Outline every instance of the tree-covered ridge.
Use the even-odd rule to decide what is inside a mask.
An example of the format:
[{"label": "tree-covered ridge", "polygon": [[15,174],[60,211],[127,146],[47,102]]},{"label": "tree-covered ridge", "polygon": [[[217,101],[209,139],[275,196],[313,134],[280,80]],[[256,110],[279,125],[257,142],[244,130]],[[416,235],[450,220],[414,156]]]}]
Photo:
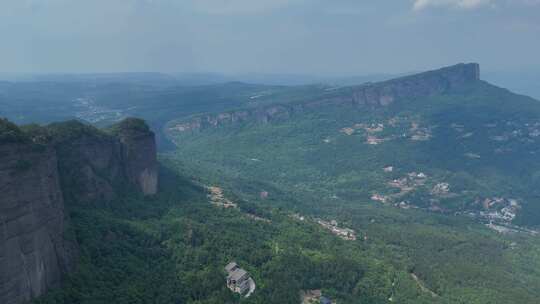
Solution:
[{"label": "tree-covered ridge", "polygon": [[87,136],[87,137],[102,138],[109,136],[107,133],[89,124],[84,123],[80,121],[74,120],[68,120],[70,121],[56,123],[52,123],[46,126],[47,130],[55,140],[59,142],[72,140]]},{"label": "tree-covered ridge", "polygon": [[83,137],[105,138],[122,134],[130,134],[134,133],[143,134],[147,134],[151,132],[145,120],[137,118],[128,117],[106,128],[101,129],[89,124],[76,120],[72,120],[61,122],[57,122],[45,125],[31,124],[18,126],[5,118],[0,118],[0,141],[5,143],[12,142],[16,142],[31,141],[35,143],[45,143],[51,140],[59,143],[76,139]]},{"label": "tree-covered ridge", "polygon": [[18,126],[4,118],[0,118],[0,143],[21,142],[22,142],[28,139],[20,129]]},{"label": "tree-covered ridge", "polygon": [[141,133],[149,133],[151,132],[149,127],[143,119],[138,118],[128,117],[119,122],[108,127],[107,131],[115,135],[126,133],[130,133],[134,132]]}]

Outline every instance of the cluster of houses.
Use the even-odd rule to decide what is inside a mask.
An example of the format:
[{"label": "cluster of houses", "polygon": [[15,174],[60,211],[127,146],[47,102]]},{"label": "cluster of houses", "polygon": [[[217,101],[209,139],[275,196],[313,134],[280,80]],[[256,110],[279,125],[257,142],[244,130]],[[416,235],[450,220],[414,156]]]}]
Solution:
[{"label": "cluster of houses", "polygon": [[516,217],[518,212],[521,207],[519,203],[516,199],[509,199],[498,197],[492,198],[487,198],[482,201],[482,206],[484,210],[479,212],[479,217],[492,221],[509,223]]},{"label": "cluster of houses", "polygon": [[408,192],[413,190],[417,187],[425,184],[427,179],[427,175],[421,172],[419,173],[415,172],[407,173],[407,176],[397,179],[393,180],[387,183],[391,187],[399,188],[403,192]]},{"label": "cluster of houses", "polygon": [[407,209],[416,208],[414,209],[419,208],[415,206],[410,204],[410,203],[406,201],[402,201],[398,203],[393,204],[395,205],[393,206],[403,209]]},{"label": "cluster of houses", "polygon": [[410,139],[414,141],[426,141],[431,139],[432,137],[432,132],[430,128],[420,127],[420,126],[417,122],[413,122],[412,121],[410,130],[411,136],[410,134]]},{"label": "cluster of houses", "polygon": [[366,138],[366,143],[369,145],[377,145],[391,139],[392,138],[380,138],[372,135],[368,135]]},{"label": "cluster of houses", "polygon": [[347,127],[346,128],[342,128],[340,131],[340,132],[345,134],[347,135],[351,135],[356,131],[353,128]]},{"label": "cluster of houses", "polygon": [[335,235],[345,240],[355,240],[357,239],[355,231],[351,229],[347,228],[340,228],[338,225],[337,221],[333,220],[329,222],[321,220],[322,219],[316,219],[317,223],[319,224],[330,231]]},{"label": "cluster of houses", "polygon": [[[391,180],[387,184],[391,187],[400,189],[400,192],[392,195],[383,195],[378,193],[374,193],[371,197],[371,200],[376,201],[383,203],[389,203],[402,196],[416,189],[417,187],[425,185],[427,179],[427,175],[421,172],[412,172],[401,178]],[[436,185],[433,191],[442,193],[448,190],[449,192],[449,184],[441,183]],[[390,166],[383,168],[384,172],[388,173],[393,172],[394,168]]]},{"label": "cluster of houses", "polygon": [[333,302],[328,298],[322,295],[322,291],[319,289],[315,290],[311,290],[301,291],[300,295],[302,304],[335,304],[335,302]]},{"label": "cluster of houses", "polygon": [[301,221],[305,221],[306,217],[300,214],[296,213],[292,214],[289,216],[295,219]]},{"label": "cluster of houses", "polygon": [[449,194],[450,190],[450,186],[449,183],[442,182],[444,183],[438,183],[435,185],[434,186],[430,192],[432,195],[439,196],[443,196]]},{"label": "cluster of houses", "polygon": [[[388,120],[387,124],[393,128],[397,128],[395,134],[384,137],[375,136],[385,130],[385,123],[358,123],[351,126],[342,128],[340,132],[350,136],[360,129],[363,130],[366,137],[366,144],[371,145],[377,145],[384,142],[400,138],[406,138],[415,141],[425,141],[429,140],[433,137],[432,132],[433,127],[422,127],[414,118],[395,117]],[[408,130],[400,131],[409,126]]]},{"label": "cluster of houses", "polygon": [[[315,218],[315,222],[320,225],[324,228],[330,231],[330,232],[344,240],[348,240],[352,241],[357,239],[356,233],[353,229],[347,228],[343,228],[339,227],[337,220],[332,220],[328,222],[321,219]],[[297,220],[302,221],[306,221],[308,218],[300,214],[294,214],[288,215]]]},{"label": "cluster of houses", "polygon": [[213,205],[225,208],[237,208],[237,204],[236,204],[228,199],[224,196],[223,191],[220,187],[212,186],[208,188],[209,192],[208,197]]},{"label": "cluster of houses", "polygon": [[389,202],[391,198],[388,196],[387,196],[380,194],[376,193],[371,196],[371,200],[376,201],[383,203],[385,203]]},{"label": "cluster of houses", "polygon": [[254,292],[256,286],[254,281],[251,277],[248,272],[238,266],[236,262],[231,262],[225,266],[225,270],[227,274],[226,281],[227,287],[233,292],[243,295],[247,298]]},{"label": "cluster of houses", "polygon": [[364,129],[364,131],[368,134],[366,138],[366,143],[370,145],[377,145],[391,139],[393,138],[381,138],[373,135],[374,133],[378,133],[383,131],[384,129],[384,124],[380,123],[373,123],[371,124],[356,124],[355,127]]},{"label": "cluster of houses", "polygon": [[110,109],[96,105],[95,101],[89,98],[81,98],[75,98],[75,106],[79,109],[75,116],[79,119],[91,122],[92,123],[96,123],[104,120],[108,120],[113,119],[117,120],[125,116],[121,110],[116,110]]}]

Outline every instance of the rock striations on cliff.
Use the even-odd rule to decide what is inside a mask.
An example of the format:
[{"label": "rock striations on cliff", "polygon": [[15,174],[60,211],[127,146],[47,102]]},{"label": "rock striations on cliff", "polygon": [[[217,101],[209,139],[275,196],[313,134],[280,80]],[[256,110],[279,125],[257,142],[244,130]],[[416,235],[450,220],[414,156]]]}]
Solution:
[{"label": "rock striations on cliff", "polygon": [[287,119],[296,113],[300,113],[325,106],[348,106],[373,108],[386,107],[398,102],[445,93],[480,81],[480,66],[475,63],[463,63],[440,69],[394,79],[377,83],[372,83],[329,91],[316,98],[310,98],[304,101],[282,104],[274,104],[257,108],[243,109],[216,114],[199,115],[186,120],[170,122],[166,130],[173,134],[190,133],[211,128],[245,122],[267,123],[271,121],[278,121]]},{"label": "rock striations on cliff", "polygon": [[145,195],[156,194],[158,185],[156,151],[153,134],[142,120],[128,119],[105,131],[74,121],[49,125],[45,127],[28,127],[24,131],[5,120],[0,120],[0,202],[0,303],[7,304],[24,303],[44,293],[51,287],[58,286],[64,275],[74,268],[77,255],[77,245],[74,239],[67,237],[69,218],[65,206],[76,202],[85,203],[101,200],[111,200],[125,191],[135,190]]},{"label": "rock striations on cliff", "polygon": [[158,180],[157,171],[157,155],[154,135],[143,121],[136,119],[126,119],[111,128],[112,133],[120,140],[122,151],[122,157],[124,161],[126,176],[131,183],[137,185],[144,195],[154,195],[157,191]]}]

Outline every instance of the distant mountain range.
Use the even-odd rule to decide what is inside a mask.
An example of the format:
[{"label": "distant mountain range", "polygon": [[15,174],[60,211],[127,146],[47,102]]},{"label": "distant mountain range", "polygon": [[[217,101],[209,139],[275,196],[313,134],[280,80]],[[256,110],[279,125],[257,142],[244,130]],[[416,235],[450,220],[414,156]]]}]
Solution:
[{"label": "distant mountain range", "polygon": [[[250,73],[235,75],[230,75],[215,73],[165,73],[147,72],[141,73],[131,72],[129,73],[99,73],[77,74],[70,73],[60,74],[32,74],[0,73],[0,81],[29,81],[82,82],[105,83],[118,82],[122,83],[149,84],[166,86],[171,85],[196,86],[203,85],[212,85],[230,82],[240,82],[256,84],[292,86],[314,84],[325,84],[346,86],[386,80],[400,76],[414,74],[414,72],[398,74],[369,74],[354,76],[331,77],[323,76],[314,76],[298,74],[268,74]],[[494,71],[484,71],[483,76],[486,80],[521,94],[540,99],[540,68],[528,67],[519,70],[513,69]]]}]

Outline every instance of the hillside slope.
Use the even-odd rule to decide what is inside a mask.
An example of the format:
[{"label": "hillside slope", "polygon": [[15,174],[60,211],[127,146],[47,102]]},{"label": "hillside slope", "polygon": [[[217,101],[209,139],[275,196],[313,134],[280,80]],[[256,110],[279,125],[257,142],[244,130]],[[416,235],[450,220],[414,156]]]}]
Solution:
[{"label": "hillside slope", "polygon": [[[194,157],[189,161],[204,161],[213,166],[269,184],[267,187],[289,188],[294,184],[305,193],[315,192],[317,197],[329,198],[335,196],[351,200],[369,201],[373,198],[386,203],[425,208],[440,212],[474,212],[477,217],[489,220],[533,226],[540,224],[540,204],[537,191],[539,167],[536,160],[540,147],[540,103],[528,97],[517,95],[479,80],[478,66],[470,63],[375,84],[341,89],[337,92],[303,101],[228,112],[212,115],[201,115],[169,123],[169,135],[179,144],[179,158]],[[219,146],[220,152],[212,151],[209,146]],[[420,173],[427,178],[412,176],[412,172]]]},{"label": "hillside slope", "polygon": [[540,148],[540,104],[536,100],[515,94],[480,80],[477,64],[456,66],[380,83],[339,89],[306,99],[267,105],[252,109],[240,109],[219,114],[205,114],[173,121],[169,124],[168,134],[177,144],[177,151],[167,155],[181,171],[236,192],[243,198],[261,206],[277,207],[304,215],[334,220],[365,234],[371,248],[377,248],[386,262],[408,269],[430,290],[449,303],[513,303],[522,295],[539,296],[525,286],[538,285],[540,274],[527,264],[538,265],[538,228],[540,219],[537,154]]}]

